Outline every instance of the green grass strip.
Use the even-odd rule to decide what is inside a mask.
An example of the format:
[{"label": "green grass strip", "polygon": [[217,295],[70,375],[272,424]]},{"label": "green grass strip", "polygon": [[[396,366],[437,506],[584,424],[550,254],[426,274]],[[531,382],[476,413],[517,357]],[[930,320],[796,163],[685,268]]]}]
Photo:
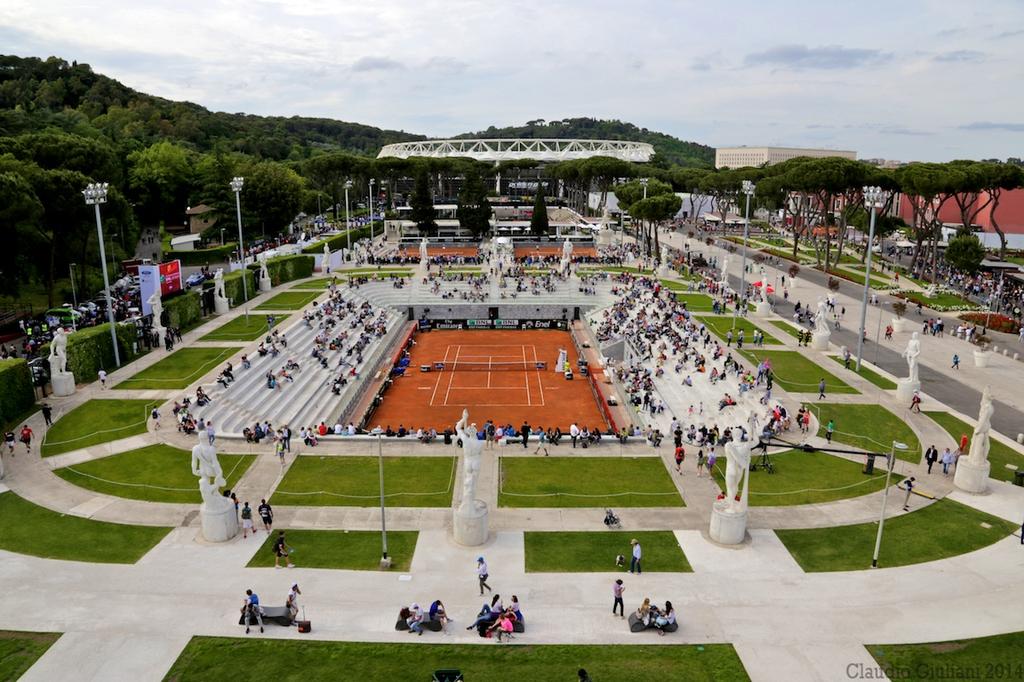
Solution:
[{"label": "green grass strip", "polygon": [[[296,565],[306,568],[361,570],[378,570],[382,554],[382,535],[376,531],[317,530],[287,530],[286,542],[293,550],[291,558]],[[392,562],[392,570],[402,572],[409,570],[416,546],[419,531],[387,531],[388,555]],[[266,536],[265,540],[248,564],[249,567],[273,567],[275,558],[273,545],[277,535],[276,531],[270,534],[257,530],[256,537]],[[254,524],[257,529],[262,529],[262,523],[254,511]]]},{"label": "green grass strip", "polygon": [[[1017,470],[1024,470],[1024,455],[1016,449],[990,437],[990,448],[988,458],[991,464],[990,477],[999,480],[1013,482]],[[959,444],[962,435],[967,435],[970,440],[973,436],[974,427],[955,416],[946,412],[926,411],[926,415],[938,424]]]},{"label": "green grass strip", "polygon": [[[673,531],[599,531],[595,532],[526,532],[524,536],[526,572],[624,572],[632,555],[631,539],[638,539],[643,552],[641,566],[643,572],[693,572]],[[620,554],[628,560],[625,568],[615,567],[615,557]]]}]

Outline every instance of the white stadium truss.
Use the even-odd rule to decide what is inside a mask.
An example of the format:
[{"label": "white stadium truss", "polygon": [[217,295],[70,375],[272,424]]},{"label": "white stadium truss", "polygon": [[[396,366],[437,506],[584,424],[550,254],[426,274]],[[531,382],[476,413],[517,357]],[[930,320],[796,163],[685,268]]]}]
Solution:
[{"label": "white stadium truss", "polygon": [[409,142],[384,145],[377,158],[394,157],[400,158],[419,157],[445,158],[450,157],[466,157],[482,161],[493,162],[530,159],[545,162],[554,162],[604,156],[635,162],[649,162],[654,153],[653,146],[647,143],[613,140],[571,139],[449,139]]}]

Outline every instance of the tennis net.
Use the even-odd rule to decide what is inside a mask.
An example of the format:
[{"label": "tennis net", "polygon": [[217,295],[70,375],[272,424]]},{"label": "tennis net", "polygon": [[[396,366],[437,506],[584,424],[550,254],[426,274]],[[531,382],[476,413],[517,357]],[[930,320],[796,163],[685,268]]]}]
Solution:
[{"label": "tennis net", "polygon": [[461,361],[435,361],[428,366],[424,365],[427,370],[451,372],[468,371],[533,371],[546,369],[547,363],[543,361],[511,361],[489,362]]}]

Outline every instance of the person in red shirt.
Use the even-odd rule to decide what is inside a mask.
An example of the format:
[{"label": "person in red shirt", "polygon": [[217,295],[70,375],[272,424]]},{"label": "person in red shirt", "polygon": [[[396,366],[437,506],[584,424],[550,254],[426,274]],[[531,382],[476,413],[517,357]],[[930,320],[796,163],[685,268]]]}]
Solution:
[{"label": "person in red shirt", "polygon": [[320,436],[325,436],[327,432],[327,428],[325,422],[322,421],[317,428],[317,431]]},{"label": "person in red shirt", "polygon": [[968,444],[968,437],[966,434],[962,434],[960,440],[959,446],[960,454],[963,454],[967,452]]},{"label": "person in red shirt", "polygon": [[26,448],[26,452],[30,452],[32,438],[33,436],[33,432],[29,426],[25,424],[22,429],[20,433],[20,438],[21,442],[25,444]]}]

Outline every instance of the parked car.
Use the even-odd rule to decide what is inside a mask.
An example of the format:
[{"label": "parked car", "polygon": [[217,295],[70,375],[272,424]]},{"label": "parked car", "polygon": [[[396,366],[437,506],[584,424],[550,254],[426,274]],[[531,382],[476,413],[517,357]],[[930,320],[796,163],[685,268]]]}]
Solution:
[{"label": "parked car", "polygon": [[64,307],[57,307],[47,310],[44,314],[44,318],[54,318],[63,326],[70,327],[77,326],[82,317],[82,313],[69,306]]},{"label": "parked car", "polygon": [[204,274],[200,272],[196,272],[189,276],[186,280],[186,287],[190,288],[201,285],[205,280]]}]

